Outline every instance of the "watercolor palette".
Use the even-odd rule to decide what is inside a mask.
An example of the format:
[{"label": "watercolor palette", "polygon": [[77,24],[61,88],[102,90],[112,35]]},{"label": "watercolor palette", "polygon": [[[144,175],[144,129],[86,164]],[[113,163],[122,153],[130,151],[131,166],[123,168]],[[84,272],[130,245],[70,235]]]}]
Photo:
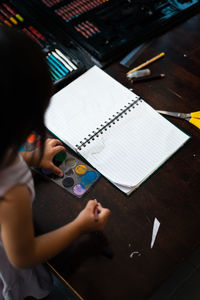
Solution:
[{"label": "watercolor palette", "polygon": [[[53,158],[53,163],[60,168],[63,172],[63,176],[62,178],[56,175],[47,169],[43,169],[33,168],[36,172],[49,179],[74,195],[79,198],[83,196],[89,189],[98,179],[101,174],[91,167],[84,163],[79,159],[71,154],[67,152],[60,152]],[[24,145],[20,149],[21,152],[26,151],[32,151],[39,147],[40,147],[40,137],[33,132],[28,136],[28,137]]]},{"label": "watercolor palette", "polygon": [[40,169],[38,170],[41,175],[47,177],[54,182],[69,192],[77,197],[82,197],[97,180],[100,176],[100,173],[95,170],[71,154],[62,152],[60,152],[54,157],[53,161],[55,165],[62,169],[64,176],[61,178],[57,176],[48,170],[44,169]]}]

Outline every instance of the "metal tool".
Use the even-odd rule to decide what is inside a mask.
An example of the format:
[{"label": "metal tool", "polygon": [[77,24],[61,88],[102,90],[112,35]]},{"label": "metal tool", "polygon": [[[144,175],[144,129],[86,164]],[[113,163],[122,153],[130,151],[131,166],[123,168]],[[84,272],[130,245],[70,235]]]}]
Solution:
[{"label": "metal tool", "polygon": [[187,121],[188,121],[195,126],[200,129],[200,111],[193,112],[189,113],[173,112],[157,110],[158,113],[171,116],[173,117],[185,119]]}]

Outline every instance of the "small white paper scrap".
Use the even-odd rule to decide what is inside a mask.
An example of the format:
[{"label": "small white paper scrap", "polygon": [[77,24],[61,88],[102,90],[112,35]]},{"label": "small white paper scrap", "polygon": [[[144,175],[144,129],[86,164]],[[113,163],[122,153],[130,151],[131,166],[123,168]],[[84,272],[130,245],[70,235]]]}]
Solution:
[{"label": "small white paper scrap", "polygon": [[138,251],[134,251],[130,254],[130,258],[133,258],[134,255],[141,256],[141,255]]},{"label": "small white paper scrap", "polygon": [[152,234],[151,247],[152,249],[157,235],[160,224],[160,223],[157,219],[156,217],[154,220],[153,230]]}]

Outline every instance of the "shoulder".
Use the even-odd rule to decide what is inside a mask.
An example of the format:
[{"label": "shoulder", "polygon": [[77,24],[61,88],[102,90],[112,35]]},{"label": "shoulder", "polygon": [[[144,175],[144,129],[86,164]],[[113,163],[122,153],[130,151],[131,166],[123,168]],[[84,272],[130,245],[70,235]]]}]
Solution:
[{"label": "shoulder", "polygon": [[32,205],[31,196],[30,198],[30,193],[27,186],[23,184],[18,184],[11,188],[4,196],[5,197],[0,198],[0,225],[5,219],[6,221],[8,217],[10,219],[18,212],[16,211],[22,210],[26,207],[28,206],[28,207]]}]

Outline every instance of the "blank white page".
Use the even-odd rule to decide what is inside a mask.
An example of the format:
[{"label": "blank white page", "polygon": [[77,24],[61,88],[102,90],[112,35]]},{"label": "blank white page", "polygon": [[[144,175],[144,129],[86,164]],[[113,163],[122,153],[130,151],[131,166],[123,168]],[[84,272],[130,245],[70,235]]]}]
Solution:
[{"label": "blank white page", "polygon": [[130,101],[138,98],[139,97],[96,66],[94,66],[89,70],[53,96],[45,115],[45,123],[46,127],[64,142],[75,150],[75,146],[86,138],[102,124],[114,115]]},{"label": "blank white page", "polygon": [[139,101],[138,105],[134,105],[136,106],[110,128],[80,151],[81,155],[87,159],[93,166],[107,178],[115,184],[122,190],[128,192],[131,188],[136,186],[146,179],[151,174],[185,143],[189,138],[188,136],[167,120],[156,112],[153,108],[143,101]]}]

